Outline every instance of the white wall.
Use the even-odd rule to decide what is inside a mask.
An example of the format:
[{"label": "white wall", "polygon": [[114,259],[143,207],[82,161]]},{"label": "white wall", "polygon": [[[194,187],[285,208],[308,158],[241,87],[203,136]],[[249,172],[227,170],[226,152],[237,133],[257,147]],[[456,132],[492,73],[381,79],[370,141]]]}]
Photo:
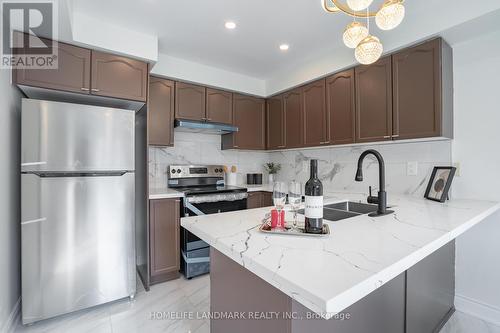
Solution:
[{"label": "white wall", "polygon": [[265,81],[260,79],[237,73],[214,67],[162,54],[158,54],[158,61],[152,69],[152,74],[158,75],[175,79],[194,82],[204,85],[231,90],[258,96],[266,96]]},{"label": "white wall", "polygon": [[[499,104],[500,88],[500,32],[497,31],[453,46],[454,56],[454,83],[455,87],[454,112],[455,139],[452,145],[453,161],[460,163],[460,176],[455,179],[452,187],[454,196],[466,198],[500,200],[500,108]],[[496,214],[477,226],[457,240],[456,285],[456,308],[469,313],[500,324],[500,214]]]},{"label": "white wall", "polygon": [[19,172],[20,164],[20,94],[10,83],[10,70],[0,69],[0,292],[0,331],[5,328],[10,315],[20,296],[20,178]]},{"label": "white wall", "polygon": [[76,11],[73,12],[71,21],[72,25],[72,36],[73,42],[81,45],[88,46],[94,49],[99,49],[115,53],[142,59],[153,63],[157,61],[158,57],[158,37],[156,36],[138,32],[95,19],[92,17]]}]

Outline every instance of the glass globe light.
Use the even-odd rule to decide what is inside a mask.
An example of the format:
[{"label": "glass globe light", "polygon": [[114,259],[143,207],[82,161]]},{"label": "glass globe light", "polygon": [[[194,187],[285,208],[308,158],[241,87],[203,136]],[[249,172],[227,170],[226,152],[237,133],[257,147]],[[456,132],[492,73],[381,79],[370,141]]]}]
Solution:
[{"label": "glass globe light", "polygon": [[362,64],[371,64],[377,61],[381,56],[383,51],[383,47],[379,39],[374,36],[370,35],[362,40],[356,48],[355,51],[355,56],[356,60]]},{"label": "glass globe light", "polygon": [[389,30],[393,29],[399,25],[403,21],[405,14],[405,8],[403,5],[401,0],[386,0],[383,5],[381,9],[377,13],[375,19],[377,25],[380,29],[385,30]]},{"label": "glass globe light", "polygon": [[350,48],[356,48],[361,41],[366,38],[369,34],[368,29],[364,25],[359,22],[354,21],[347,26],[343,34],[343,40],[345,45]]},{"label": "glass globe light", "polygon": [[356,11],[360,11],[365,9],[369,7],[373,1],[374,0],[347,0],[347,4],[352,10]]}]

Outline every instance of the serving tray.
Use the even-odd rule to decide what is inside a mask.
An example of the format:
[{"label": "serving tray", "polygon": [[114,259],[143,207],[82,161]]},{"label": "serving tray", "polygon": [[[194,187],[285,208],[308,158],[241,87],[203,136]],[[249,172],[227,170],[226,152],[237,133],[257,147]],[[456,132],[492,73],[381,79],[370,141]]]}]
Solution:
[{"label": "serving tray", "polygon": [[323,224],[323,230],[321,234],[306,233],[304,227],[299,225],[295,229],[289,226],[290,223],[285,222],[285,228],[281,229],[276,229],[271,228],[270,221],[270,217],[266,217],[263,222],[259,228],[259,231],[270,234],[291,235],[297,236],[316,237],[324,237],[330,235],[330,229],[327,224]]}]

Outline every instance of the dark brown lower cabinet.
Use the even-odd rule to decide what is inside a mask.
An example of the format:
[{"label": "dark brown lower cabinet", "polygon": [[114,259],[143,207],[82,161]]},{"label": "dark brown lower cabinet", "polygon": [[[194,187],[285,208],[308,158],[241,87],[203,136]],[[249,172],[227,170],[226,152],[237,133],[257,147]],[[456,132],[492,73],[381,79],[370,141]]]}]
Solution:
[{"label": "dark brown lower cabinet", "polygon": [[265,207],[268,207],[273,205],[272,194],[271,192],[259,191],[255,192],[250,192],[248,193],[247,204],[247,208],[249,209]]},{"label": "dark brown lower cabinet", "polygon": [[266,207],[273,206],[273,203],[272,192],[262,192],[262,207]]},{"label": "dark brown lower cabinet", "polygon": [[158,199],[154,200],[150,200],[150,226],[149,230],[150,236],[150,268],[151,284],[162,282],[174,279],[179,276],[180,262],[180,199]]}]

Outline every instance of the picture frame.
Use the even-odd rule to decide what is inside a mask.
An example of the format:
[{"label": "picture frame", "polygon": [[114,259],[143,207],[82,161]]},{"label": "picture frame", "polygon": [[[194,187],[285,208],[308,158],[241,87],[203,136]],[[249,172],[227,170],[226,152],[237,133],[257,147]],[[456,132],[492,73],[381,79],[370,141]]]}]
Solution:
[{"label": "picture frame", "polygon": [[448,199],[448,195],[450,187],[456,171],[456,167],[444,166],[435,166],[433,170],[426,189],[424,196],[426,199],[435,201],[443,203]]}]

